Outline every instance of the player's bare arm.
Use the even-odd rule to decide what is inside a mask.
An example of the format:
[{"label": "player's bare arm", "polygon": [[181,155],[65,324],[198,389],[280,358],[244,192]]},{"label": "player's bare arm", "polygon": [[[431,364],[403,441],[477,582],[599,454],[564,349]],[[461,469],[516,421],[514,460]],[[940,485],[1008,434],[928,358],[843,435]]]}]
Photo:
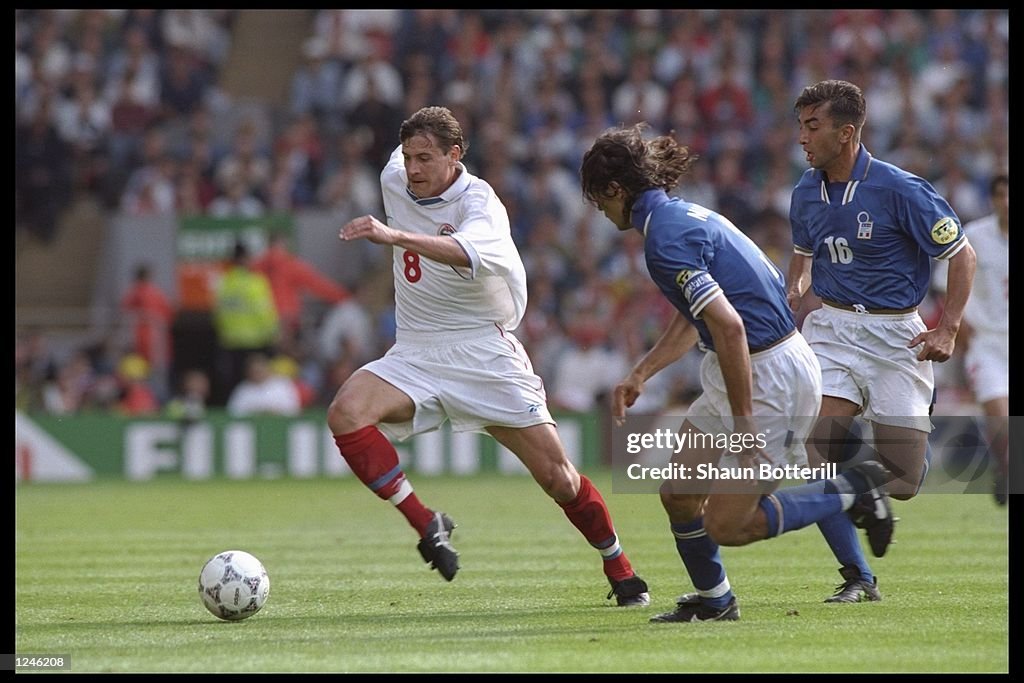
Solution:
[{"label": "player's bare arm", "polygon": [[406,232],[389,227],[371,215],[365,215],[352,220],[341,228],[338,237],[344,241],[359,239],[366,239],[374,243],[397,246],[413,251],[426,258],[448,265],[467,267],[471,266],[469,257],[456,240],[448,236],[436,235],[426,235]]},{"label": "player's bare arm", "polygon": [[652,348],[639,360],[625,379],[616,386],[613,392],[613,417],[620,419],[624,418],[626,408],[632,406],[643,391],[644,383],[656,373],[679,359],[693,347],[698,337],[698,330],[677,311],[668,326]]},{"label": "player's bare arm", "polygon": [[752,378],[749,351],[745,327],[740,316],[724,296],[718,296],[705,307],[701,314],[712,337],[719,360],[733,416],[748,416],[752,414]]},{"label": "player's bare arm", "polygon": [[811,257],[800,253],[794,253],[789,264],[786,280],[787,284],[786,297],[791,310],[796,313],[800,308],[802,297],[809,287],[811,282]]},{"label": "player's bare arm", "polygon": [[[736,433],[756,434],[759,430],[753,414],[753,381],[747,336],[742,318],[725,296],[719,296],[705,307],[701,315],[707,325],[713,340],[730,404]],[[737,455],[743,464],[750,466],[762,455],[760,449],[753,447]]]},{"label": "player's bare arm", "polygon": [[908,348],[923,344],[917,356],[920,361],[929,360],[943,362],[950,358],[954,350],[957,334],[960,328],[964,310],[972,287],[976,266],[976,254],[969,243],[950,259],[947,277],[947,291],[942,315],[936,327],[919,334],[910,341]]}]

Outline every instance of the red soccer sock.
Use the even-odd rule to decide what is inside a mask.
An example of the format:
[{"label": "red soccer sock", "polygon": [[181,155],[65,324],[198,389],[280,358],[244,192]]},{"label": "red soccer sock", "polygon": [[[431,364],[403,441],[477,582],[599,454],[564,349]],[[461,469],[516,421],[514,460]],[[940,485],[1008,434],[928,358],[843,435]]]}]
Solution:
[{"label": "red soccer sock", "polygon": [[578,494],[573,500],[565,504],[559,503],[569,520],[584,536],[591,545],[599,550],[603,558],[605,575],[617,582],[633,576],[634,572],[625,554],[621,548],[610,517],[606,504],[598,490],[591,483],[589,479],[581,474]]},{"label": "red soccer sock", "polygon": [[400,467],[397,453],[390,441],[376,427],[371,425],[347,434],[335,435],[334,439],[342,455],[355,475],[380,498],[391,502],[405,517],[422,538],[435,514],[420,502]]}]

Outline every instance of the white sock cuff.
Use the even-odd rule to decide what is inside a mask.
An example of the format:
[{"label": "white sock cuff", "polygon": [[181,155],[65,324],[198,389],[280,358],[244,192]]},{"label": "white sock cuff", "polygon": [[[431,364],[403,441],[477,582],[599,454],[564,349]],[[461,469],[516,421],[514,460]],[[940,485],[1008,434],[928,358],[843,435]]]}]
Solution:
[{"label": "white sock cuff", "polygon": [[413,492],[413,488],[408,481],[403,479],[398,491],[388,499],[392,504],[396,506],[402,502]]}]

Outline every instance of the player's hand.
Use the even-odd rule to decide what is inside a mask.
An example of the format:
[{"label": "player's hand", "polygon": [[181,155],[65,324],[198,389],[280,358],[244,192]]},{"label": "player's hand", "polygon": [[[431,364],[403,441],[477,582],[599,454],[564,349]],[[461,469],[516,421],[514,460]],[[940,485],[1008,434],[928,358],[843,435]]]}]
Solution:
[{"label": "player's hand", "polygon": [[786,296],[788,305],[793,313],[797,313],[801,306],[802,300],[802,296],[800,293],[793,291],[787,291]]},{"label": "player's hand", "polygon": [[346,241],[364,238],[376,244],[394,244],[396,236],[396,232],[371,215],[365,215],[354,219],[344,225],[339,232],[339,238]]},{"label": "player's hand", "polygon": [[632,406],[643,391],[644,385],[644,381],[632,374],[615,386],[612,395],[612,413],[616,426],[620,426],[624,425],[626,408]]},{"label": "player's hand", "polygon": [[941,362],[947,361],[952,355],[955,346],[956,334],[943,326],[920,333],[907,344],[908,348],[912,348],[920,344],[921,348],[917,356],[917,360]]},{"label": "player's hand", "polygon": [[743,450],[735,454],[741,466],[757,468],[762,463],[770,463],[768,456],[758,444],[759,438],[759,429],[756,419],[752,416],[734,416],[734,435],[742,435]]}]

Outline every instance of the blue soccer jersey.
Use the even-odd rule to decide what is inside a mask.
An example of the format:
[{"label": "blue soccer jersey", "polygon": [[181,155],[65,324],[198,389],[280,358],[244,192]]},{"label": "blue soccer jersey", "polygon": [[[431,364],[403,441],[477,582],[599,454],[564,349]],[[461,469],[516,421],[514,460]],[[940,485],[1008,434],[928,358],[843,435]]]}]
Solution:
[{"label": "blue soccer jersey", "polygon": [[862,144],[849,182],[829,183],[821,171],[808,168],[793,191],[790,212],[794,252],[812,257],[812,289],[818,297],[842,304],[873,309],[903,309],[919,305],[927,292],[931,273],[931,259],[949,259],[967,243],[958,217],[950,206],[928,182],[893,165],[874,159]]},{"label": "blue soccer jersey", "polygon": [[631,215],[632,223],[645,237],[645,259],[652,279],[667,298],[697,328],[703,348],[715,350],[707,325],[701,319],[702,310],[718,296],[724,295],[743,320],[749,347],[756,350],[770,346],[795,329],[795,321],[786,300],[783,275],[760,249],[726,218],[702,206],[669,196],[661,189],[646,191],[636,199]]}]

